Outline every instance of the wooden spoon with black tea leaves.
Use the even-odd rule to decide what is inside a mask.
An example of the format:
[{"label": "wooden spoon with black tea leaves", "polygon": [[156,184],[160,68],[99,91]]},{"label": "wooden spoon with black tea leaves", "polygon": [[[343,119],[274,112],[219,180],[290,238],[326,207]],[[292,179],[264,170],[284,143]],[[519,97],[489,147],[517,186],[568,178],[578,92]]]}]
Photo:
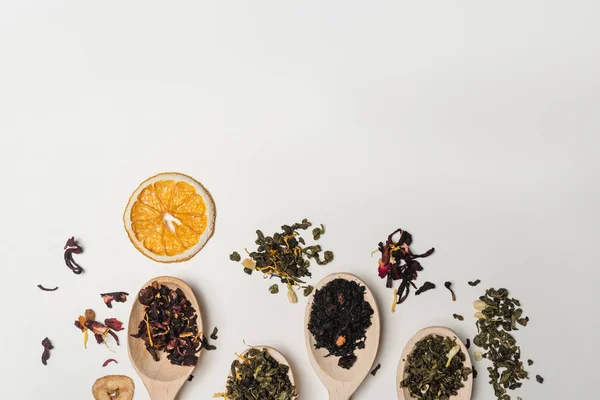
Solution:
[{"label": "wooden spoon with black tea leaves", "polygon": [[[464,366],[472,369],[472,365],[468,350],[456,333],[447,327],[434,326],[425,328],[415,334],[409,341],[405,347],[398,366],[396,383],[398,400],[412,400],[408,388],[401,388],[400,385],[405,376],[405,370],[407,357],[411,353],[417,342],[430,335],[448,336],[452,339],[456,338],[456,343],[460,345],[460,349],[465,355]],[[450,397],[450,400],[470,400],[472,395],[473,378],[473,374],[470,374],[467,380],[463,382],[464,386],[458,391],[458,395]]]},{"label": "wooden spoon with black tea leaves", "polygon": [[[145,347],[145,341],[131,336],[131,334],[137,333],[139,324],[144,319],[144,306],[140,303],[137,293],[136,298],[132,306],[128,328],[128,347],[130,359],[134,368],[149,392],[150,400],[174,400],[178,393],[193,371],[196,366],[183,366],[173,365],[167,358],[167,353],[159,351],[159,362],[155,361]],[[198,330],[202,332],[202,321],[200,308],[197,300],[191,288],[183,281],[173,277],[163,276],[152,279],[143,285],[141,289],[151,285],[155,281],[160,285],[164,285],[174,290],[180,288],[196,311],[198,316],[197,320]]]},{"label": "wooden spoon with black tea leaves", "polygon": [[[347,273],[334,273],[324,278],[315,286],[315,290],[308,300],[305,316],[305,341],[310,361],[317,375],[328,391],[330,400],[348,400],[369,373],[374,362],[378,350],[380,337],[380,318],[378,308],[374,296],[366,284],[353,274]],[[314,298],[314,293],[330,282],[339,278],[356,282],[366,288],[365,299],[371,306],[374,312],[371,319],[372,324],[366,331],[365,348],[355,350],[357,360],[350,369],[344,369],[338,366],[338,357],[332,356],[326,357],[328,352],[325,348],[315,349],[315,340],[313,336],[307,329]]]}]

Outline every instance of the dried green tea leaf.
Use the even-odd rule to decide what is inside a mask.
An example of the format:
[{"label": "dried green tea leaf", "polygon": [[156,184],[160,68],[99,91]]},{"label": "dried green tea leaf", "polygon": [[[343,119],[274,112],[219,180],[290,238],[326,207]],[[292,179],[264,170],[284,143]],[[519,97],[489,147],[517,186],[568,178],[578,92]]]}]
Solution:
[{"label": "dried green tea leaf", "polygon": [[478,285],[481,281],[482,280],[478,279],[474,281],[469,281],[468,284],[473,287]]},{"label": "dried green tea leaf", "polygon": [[239,253],[235,251],[231,253],[230,257],[229,257],[231,261],[238,262],[241,260],[241,257]]},{"label": "dried green tea leaf", "polygon": [[313,239],[315,240],[319,240],[320,236],[325,233],[325,230],[323,224],[321,224],[321,228],[317,227],[312,230]]},{"label": "dried green tea leaf", "polygon": [[305,286],[303,293],[305,297],[308,297],[313,291],[313,286],[309,285],[306,288]]},{"label": "dried green tea leaf", "polygon": [[218,338],[217,333],[218,335],[218,328],[216,327],[214,327],[213,331],[209,337],[213,340],[217,340]]},{"label": "dried green tea leaf", "polygon": [[544,378],[539,375],[536,375],[536,381],[541,384],[543,384],[544,380]]},{"label": "dried green tea leaf", "polygon": [[533,365],[534,362],[530,359],[528,359],[527,362],[529,366]]},{"label": "dried green tea leaf", "polygon": [[275,294],[279,293],[279,288],[277,284],[274,284],[269,287],[269,291],[271,294]]},{"label": "dried green tea leaf", "polygon": [[464,317],[461,315],[457,314],[453,314],[453,318],[460,321],[464,321]]}]

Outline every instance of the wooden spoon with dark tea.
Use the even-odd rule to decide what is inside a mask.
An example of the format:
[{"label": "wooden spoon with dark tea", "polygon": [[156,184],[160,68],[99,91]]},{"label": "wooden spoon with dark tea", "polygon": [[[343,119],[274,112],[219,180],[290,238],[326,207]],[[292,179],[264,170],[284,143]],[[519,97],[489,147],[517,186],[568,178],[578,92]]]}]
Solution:
[{"label": "wooden spoon with dark tea", "polygon": [[[375,298],[364,282],[354,275],[347,273],[336,273],[326,277],[318,283],[307,304],[305,318],[305,341],[310,361],[317,375],[328,391],[330,400],[348,400],[370,371],[378,351],[380,336],[380,318]],[[339,324],[339,330],[321,326],[323,321],[333,319],[335,324]],[[335,331],[334,336],[329,336]]]}]

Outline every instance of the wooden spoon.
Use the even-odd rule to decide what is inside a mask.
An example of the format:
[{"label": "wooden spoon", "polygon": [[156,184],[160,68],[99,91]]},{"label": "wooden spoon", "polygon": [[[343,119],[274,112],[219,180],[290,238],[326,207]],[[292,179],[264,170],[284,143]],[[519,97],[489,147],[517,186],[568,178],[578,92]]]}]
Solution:
[{"label": "wooden spoon", "polygon": [[[397,372],[397,380],[396,384],[398,397],[399,400],[413,400],[409,393],[408,388],[400,388],[400,382],[404,379],[405,373],[404,373],[407,357],[412,351],[416,343],[425,337],[434,334],[442,336],[447,336],[453,339],[456,338],[456,342],[460,345],[462,351],[466,357],[464,364],[465,367],[472,368],[472,365],[468,350],[456,333],[447,327],[434,326],[432,327],[425,328],[415,334],[409,341],[405,347],[400,360]],[[464,387],[458,391],[458,395],[450,398],[452,400],[470,400],[472,394],[473,374],[470,374],[467,381],[463,381]]]},{"label": "wooden spoon", "polygon": [[[291,384],[295,386],[295,383],[292,370],[289,363],[286,359],[279,351],[272,347],[266,346],[253,346],[245,350],[241,355],[242,357],[245,356],[250,349],[253,348],[260,350],[266,349],[270,356],[274,358],[279,364],[285,365],[289,366],[288,375]],[[231,377],[232,375],[231,370],[228,376]]]},{"label": "wooden spoon", "polygon": [[[144,316],[144,306],[140,303],[136,292],[136,298],[133,304],[128,325],[128,349],[131,362],[147,389],[152,400],[174,400],[181,388],[195,368],[195,366],[179,366],[171,364],[164,352],[159,352],[159,362],[155,361],[145,347],[145,342],[141,339],[131,337],[131,334],[137,333],[138,327]],[[202,331],[202,321],[200,309],[196,298],[191,288],[183,281],[173,277],[163,276],[152,279],[143,285],[142,289],[150,285],[155,281],[174,290],[180,288],[198,314],[197,322],[199,331]]]},{"label": "wooden spoon", "polygon": [[351,281],[355,281],[366,288],[365,300],[369,302],[374,311],[372,318],[372,325],[367,329],[366,334],[365,348],[356,350],[357,361],[349,370],[338,367],[338,357],[333,356],[325,357],[329,352],[325,349],[315,349],[315,341],[313,336],[307,329],[310,317],[314,296],[311,296],[307,304],[305,318],[305,341],[310,361],[317,375],[328,391],[330,400],[348,400],[370,371],[378,351],[380,336],[380,321],[378,308],[374,296],[365,283],[355,276],[349,273],[335,273],[324,278],[315,286],[315,291],[320,289],[325,285],[335,279],[339,278]]}]

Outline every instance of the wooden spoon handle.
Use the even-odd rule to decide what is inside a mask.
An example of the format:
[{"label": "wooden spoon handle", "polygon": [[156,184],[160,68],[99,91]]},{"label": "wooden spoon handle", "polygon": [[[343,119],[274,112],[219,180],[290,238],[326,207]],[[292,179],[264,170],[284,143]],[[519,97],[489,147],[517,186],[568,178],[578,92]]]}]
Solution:
[{"label": "wooden spoon handle", "polygon": [[329,400],[350,400],[350,397],[348,397],[345,395],[338,394],[334,393],[330,393],[329,398]]}]

